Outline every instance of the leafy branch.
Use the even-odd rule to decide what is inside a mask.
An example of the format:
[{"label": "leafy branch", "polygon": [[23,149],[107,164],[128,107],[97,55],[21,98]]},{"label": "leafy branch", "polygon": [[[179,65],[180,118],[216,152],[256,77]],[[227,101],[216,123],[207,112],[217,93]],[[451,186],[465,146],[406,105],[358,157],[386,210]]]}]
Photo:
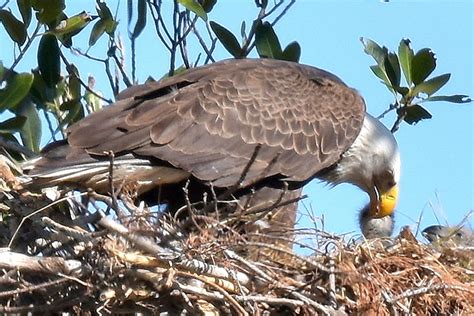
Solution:
[{"label": "leafy branch", "polygon": [[[372,40],[365,38],[361,38],[361,41],[364,46],[364,51],[376,61],[376,65],[370,67],[373,72],[382,82],[394,96],[394,103],[390,105],[388,109],[382,113],[380,117],[394,110],[397,112],[397,118],[391,129],[392,133],[396,132],[403,121],[411,125],[415,124],[424,119],[431,119],[433,115],[420,104],[438,101],[442,101],[454,103],[468,103],[472,100],[466,95],[434,95],[449,81],[451,74],[448,73],[429,78],[436,67],[436,61],[435,54],[428,48],[421,49],[415,53],[410,46],[410,40],[406,39],[402,39],[398,48],[398,53],[390,52],[386,47],[382,47]],[[402,71],[405,79],[404,85],[402,82]]]}]

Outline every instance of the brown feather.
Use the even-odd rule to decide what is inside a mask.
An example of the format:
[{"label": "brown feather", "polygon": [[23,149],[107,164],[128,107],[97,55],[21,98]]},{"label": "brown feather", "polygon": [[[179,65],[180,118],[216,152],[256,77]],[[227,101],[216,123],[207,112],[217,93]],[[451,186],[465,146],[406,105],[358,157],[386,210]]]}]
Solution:
[{"label": "brown feather", "polygon": [[[361,128],[365,112],[364,102],[357,92],[349,88],[336,76],[316,68],[289,62],[266,59],[244,59],[240,60],[228,60],[190,70],[182,74],[156,82],[133,87],[120,94],[120,100],[115,104],[89,116],[68,128],[68,144],[74,151],[81,150],[92,153],[110,151],[135,154],[141,157],[153,157],[183,170],[204,181],[214,181],[216,186],[230,186],[238,180],[251,157],[256,144],[261,144],[261,151],[246,178],[247,183],[258,180],[261,173],[272,167],[268,176],[279,175],[291,181],[304,181],[338,161],[342,153],[351,145]],[[69,163],[74,164],[74,157],[68,156]],[[271,161],[278,157],[276,162]]]}]

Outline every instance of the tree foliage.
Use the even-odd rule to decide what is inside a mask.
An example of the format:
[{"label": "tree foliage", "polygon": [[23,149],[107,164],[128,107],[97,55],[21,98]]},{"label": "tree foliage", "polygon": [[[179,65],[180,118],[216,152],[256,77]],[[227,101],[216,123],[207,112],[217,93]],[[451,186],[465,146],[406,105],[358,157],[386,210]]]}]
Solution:
[{"label": "tree foliage", "polygon": [[[431,119],[432,115],[420,104],[436,101],[443,101],[455,103],[467,103],[472,100],[466,95],[435,95],[450,79],[451,74],[447,73],[430,78],[428,78],[436,68],[436,60],[435,55],[429,47],[421,49],[415,53],[410,46],[410,39],[401,39],[398,49],[398,53],[390,52],[385,46],[381,47],[375,42],[369,39],[361,38],[366,54],[371,55],[377,64],[370,67],[373,72],[392,93],[396,99],[386,112],[393,110],[397,111],[398,117],[392,128],[392,133],[398,129],[401,122],[404,121],[410,124],[415,124],[424,119]],[[402,85],[402,72],[406,83]]]},{"label": "tree foliage", "polygon": [[[67,16],[65,12],[68,2],[64,0],[45,1],[37,0],[18,0],[15,5],[9,5],[0,9],[0,19],[17,53],[15,60],[9,65],[0,64],[0,79],[3,83],[0,92],[0,112],[8,111],[16,117],[6,119],[0,123],[2,139],[15,143],[13,154],[17,154],[18,144],[25,147],[21,154],[28,156],[38,152],[40,147],[42,124],[47,123],[50,139],[62,139],[67,127],[89,113],[100,109],[103,103],[111,103],[113,98],[105,98],[100,91],[95,90],[95,77],[86,78],[79,68],[68,60],[68,50],[100,66],[101,71],[105,72],[114,95],[124,88],[137,83],[136,72],[140,62],[136,60],[135,43],[146,28],[154,29],[159,44],[155,49],[166,52],[169,63],[168,75],[172,75],[187,68],[215,61],[213,54],[220,44],[235,58],[245,58],[255,50],[261,57],[298,61],[301,50],[297,42],[290,43],[283,50],[273,27],[289,8],[293,5],[294,1],[280,1],[270,4],[266,1],[255,1],[256,15],[249,30],[242,21],[240,36],[236,36],[225,27],[216,21],[212,11],[217,0],[178,0],[168,8],[161,1],[151,0],[127,1],[127,29],[131,50],[131,67],[126,67],[126,47],[117,30],[121,22],[116,14],[117,8],[110,7],[115,3],[97,0],[95,8],[89,8],[72,16]],[[18,73],[14,70],[28,51],[36,48],[37,63],[30,73]],[[98,56],[91,56],[90,49],[99,41],[107,41],[107,49]],[[75,42],[76,35],[88,33],[88,42]],[[198,49],[189,50],[190,42],[198,43]]]},{"label": "tree foliage", "polygon": [[[0,63],[0,112],[9,111],[16,119],[7,118],[0,123],[2,139],[24,146],[23,154],[31,154],[39,151],[43,121],[47,122],[51,140],[63,138],[66,127],[89,113],[100,109],[103,103],[111,103],[113,98],[105,98],[100,91],[95,90],[95,77],[86,78],[75,65],[68,61],[66,51],[70,51],[99,65],[106,75],[114,96],[123,88],[137,83],[136,70],[140,61],[136,60],[135,43],[146,28],[154,29],[159,44],[157,48],[165,51],[169,62],[168,76],[187,68],[215,61],[214,53],[219,44],[234,58],[244,58],[253,52],[264,58],[273,58],[298,62],[301,52],[300,45],[295,41],[283,47],[274,29],[275,25],[295,2],[282,0],[271,3],[265,0],[255,0],[255,17],[249,28],[242,22],[239,36],[218,22],[212,11],[218,0],[177,0],[169,7],[156,0],[127,1],[127,31],[130,42],[131,58],[130,68],[126,66],[126,46],[117,31],[120,23],[112,2],[97,0],[95,8],[89,8],[70,17],[66,15],[67,1],[17,0],[15,5],[3,7],[0,11],[0,20],[17,52],[17,56],[10,66]],[[431,118],[431,114],[421,105],[428,102],[441,101],[463,103],[471,101],[466,95],[435,95],[449,81],[450,73],[428,78],[436,68],[436,57],[430,49],[424,48],[415,53],[411,47],[409,39],[402,39],[397,53],[391,52],[386,48],[369,39],[361,39],[366,53],[372,56],[377,63],[370,68],[394,96],[395,101],[386,111],[397,110],[398,118],[391,131],[396,130],[402,121],[412,124]],[[30,49],[36,49],[37,64],[30,73],[18,73],[14,70]],[[107,41],[107,49],[98,56],[92,56],[88,51],[99,41]],[[76,35],[88,33],[88,42],[74,42]],[[190,51],[190,42],[198,43],[197,47]],[[402,85],[402,72],[405,81]]]},{"label": "tree foliage", "polygon": [[[246,0],[255,4],[255,14],[249,26],[242,20],[239,34],[233,33],[214,12],[219,0],[130,0],[119,2],[126,7],[126,20],[120,20],[116,1],[95,0],[95,5],[68,17],[66,10],[73,0],[7,0],[0,8],[1,29],[10,39],[9,45],[15,49],[15,58],[10,64],[0,61],[0,165],[2,191],[1,199],[0,244],[8,243],[9,251],[2,253],[5,281],[10,287],[2,293],[0,310],[13,312],[61,310],[56,304],[99,312],[104,307],[118,305],[128,307],[129,300],[139,302],[133,307],[154,310],[178,307],[191,313],[214,306],[201,298],[207,298],[225,311],[270,310],[283,313],[308,314],[335,312],[336,293],[348,293],[352,305],[348,311],[354,313],[367,312],[364,296],[355,303],[356,292],[371,293],[380,300],[380,311],[397,312],[398,300],[387,298],[389,287],[410,288],[421,278],[434,278],[429,283],[445,285],[433,269],[407,269],[404,264],[413,261],[413,267],[424,267],[434,263],[422,252],[427,250],[412,237],[410,247],[397,247],[405,251],[397,262],[385,248],[382,261],[369,255],[373,250],[358,247],[338,257],[345,259],[339,263],[326,251],[340,242],[332,236],[323,237],[325,251],[322,260],[287,254],[293,265],[282,269],[277,261],[271,263],[274,269],[263,268],[239,256],[226,245],[239,245],[242,236],[225,236],[222,232],[229,222],[213,221],[200,236],[182,235],[175,222],[152,212],[141,203],[137,206],[111,194],[107,196],[91,192],[74,193],[45,190],[43,194],[16,192],[17,179],[4,164],[12,168],[10,160],[3,160],[3,155],[22,160],[38,155],[41,139],[55,140],[64,138],[67,127],[112,101],[122,89],[138,83],[137,70],[148,71],[145,64],[137,58],[136,43],[140,40],[150,41],[149,49],[154,50],[167,65],[165,76],[171,76],[192,67],[215,62],[217,48],[222,47],[232,58],[255,56],[298,62],[301,54],[299,42],[282,43],[274,27],[292,6],[296,0]],[[432,116],[425,107],[429,102],[440,101],[463,103],[471,101],[466,95],[437,95],[438,91],[450,80],[450,74],[433,75],[437,65],[435,56],[431,49],[412,50],[409,39],[402,39],[396,53],[368,39],[361,39],[365,50],[377,63],[370,68],[394,96],[394,101],[386,111],[397,111],[397,118],[392,128],[394,133],[403,121],[413,124]],[[452,291],[447,294],[437,291],[438,300],[417,295],[409,301],[411,308],[431,312],[467,310],[468,294]],[[85,75],[85,71],[69,60],[72,53],[94,65],[94,75]],[[28,54],[37,56],[30,72],[19,72],[15,70]],[[97,87],[95,78],[106,78],[111,92],[103,93]],[[443,270],[460,271],[448,255]],[[203,200],[204,208],[215,209],[215,201]],[[409,270],[414,277],[403,277],[403,287],[397,277]],[[195,285],[200,282],[217,291],[204,291]],[[398,269],[397,273],[380,274],[385,264],[391,271]],[[192,304],[185,295],[169,295],[175,291],[191,294]],[[103,214],[103,210],[116,214],[117,222]],[[375,268],[369,271],[375,278],[366,279],[367,267]],[[348,267],[356,269],[350,273],[338,273]],[[154,34],[155,38],[144,38],[143,33]],[[93,50],[104,43],[105,50]],[[88,205],[78,199],[87,196]],[[126,34],[129,40],[123,41],[121,34]],[[17,290],[11,289],[17,284],[23,284]],[[252,246],[262,248],[261,242]],[[247,269],[229,269],[238,266]],[[149,74],[148,80],[156,80]]]}]

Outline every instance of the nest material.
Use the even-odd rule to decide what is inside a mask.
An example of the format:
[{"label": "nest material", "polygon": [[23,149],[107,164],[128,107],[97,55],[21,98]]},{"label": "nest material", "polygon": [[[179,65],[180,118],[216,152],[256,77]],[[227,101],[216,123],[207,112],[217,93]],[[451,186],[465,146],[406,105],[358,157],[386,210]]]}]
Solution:
[{"label": "nest material", "polygon": [[[347,241],[342,238],[318,231],[311,231],[313,241],[317,241],[311,256],[300,256],[281,246],[275,237],[260,235],[241,235],[213,214],[194,216],[190,230],[159,210],[135,206],[126,199],[120,200],[91,192],[79,194],[68,192],[60,199],[56,194],[36,195],[12,188],[4,181],[1,196],[3,220],[0,224],[0,251],[0,313],[83,312],[116,313],[136,312],[199,315],[307,315],[324,314],[341,315],[352,314],[379,315],[403,313],[430,314],[474,314],[473,249],[433,246],[419,243],[408,230],[404,230],[395,240]],[[296,240],[304,232],[296,231]],[[258,257],[252,249],[258,249]]]}]

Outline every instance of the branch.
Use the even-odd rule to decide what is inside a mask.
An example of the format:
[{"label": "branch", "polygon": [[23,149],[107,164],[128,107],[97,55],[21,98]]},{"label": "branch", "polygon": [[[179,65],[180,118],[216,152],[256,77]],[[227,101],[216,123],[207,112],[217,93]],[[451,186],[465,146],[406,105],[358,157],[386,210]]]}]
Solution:
[{"label": "branch", "polygon": [[0,147],[22,154],[28,158],[31,158],[37,155],[37,154],[32,151],[28,148],[17,143],[13,141],[6,139],[1,135],[0,136]]},{"label": "branch", "polygon": [[13,269],[21,271],[25,271],[41,273],[53,274],[55,275],[59,273],[68,274],[80,275],[82,264],[79,260],[67,260],[61,257],[34,257],[14,252],[8,251],[0,250],[0,268],[7,269]]},{"label": "branch", "polygon": [[[89,88],[89,86],[76,74],[74,74],[80,83],[85,89],[85,90],[102,100],[108,103],[109,104],[113,102],[112,100],[104,98],[104,97],[96,93],[96,92]],[[67,59],[64,55],[62,51],[60,53],[61,58],[66,65],[66,69],[70,75],[72,74],[71,65]]]}]

